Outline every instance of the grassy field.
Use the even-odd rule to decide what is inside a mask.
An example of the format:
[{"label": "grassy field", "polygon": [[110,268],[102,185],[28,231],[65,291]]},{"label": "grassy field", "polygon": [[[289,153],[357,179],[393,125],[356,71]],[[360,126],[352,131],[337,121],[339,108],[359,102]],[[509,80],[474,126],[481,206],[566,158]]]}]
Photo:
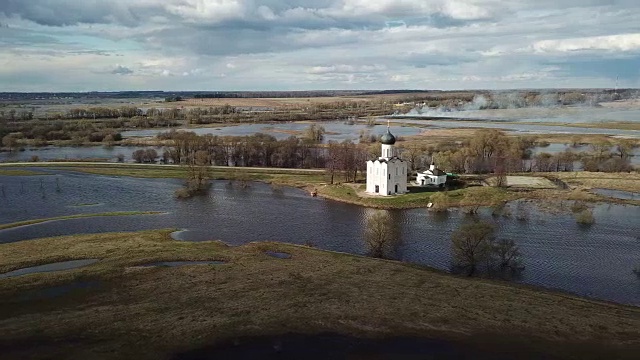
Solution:
[{"label": "grassy field", "polygon": [[[427,138],[430,143],[450,143],[458,141],[465,141],[474,136],[478,128],[439,129],[426,127],[420,134],[409,136],[403,136],[404,140],[399,143],[403,146],[424,145]],[[612,135],[559,133],[557,134],[531,134],[526,136],[534,139],[538,142],[544,142],[564,144],[587,144],[608,143],[614,146],[619,143],[619,139]],[[640,139],[632,138],[627,140],[640,147]],[[522,135],[510,133],[506,136],[513,137],[522,137]]]},{"label": "grassy field", "polygon": [[[555,356],[571,358],[634,358],[640,348],[640,309],[582,299],[564,294],[501,282],[458,277],[398,262],[373,259],[278,243],[254,243],[239,247],[230,247],[218,242],[190,243],[172,241],[169,236],[170,230],[142,232],[68,236],[0,245],[0,273],[25,267],[66,260],[92,258],[102,259],[98,263],[74,270],[14,277],[0,282],[0,341],[3,359],[25,358],[106,359],[168,359],[174,354],[249,336],[295,333],[314,334],[329,332],[363,337],[416,336],[534,353],[530,358]],[[20,295],[79,281],[99,284],[92,288],[78,289],[54,298],[24,300]],[[145,268],[136,266],[154,261],[223,260],[224,265],[204,265],[169,268]],[[293,258],[284,260],[266,256],[265,250],[288,252]]]},{"label": "grassy field", "polygon": [[547,175],[556,177],[562,180],[572,187],[578,189],[582,189],[599,188],[619,190],[640,193],[640,173],[610,173],[588,172],[570,172],[566,173],[548,173]]},{"label": "grassy field", "polygon": [[[27,163],[4,165],[14,167],[41,167],[82,172],[92,174],[114,176],[125,176],[145,178],[186,178],[188,170],[186,167],[148,164],[89,163]],[[324,182],[326,177],[323,170],[282,169],[274,168],[223,167],[210,167],[209,174],[212,179],[225,180],[263,181],[269,183],[299,187],[313,186]],[[2,169],[3,164],[0,164],[0,172]]]},{"label": "grassy field", "polygon": [[[222,106],[227,105],[239,107],[262,107],[279,108],[298,107],[310,104],[329,104],[337,102],[393,102],[410,97],[423,97],[431,95],[427,92],[423,93],[414,93],[408,94],[404,93],[392,94],[356,95],[321,97],[294,97],[272,98],[225,98],[187,99],[183,101],[171,103],[167,103],[166,106],[185,107],[199,107]],[[447,97],[455,98],[457,96],[469,96],[465,94],[449,93]]]},{"label": "grassy field", "polygon": [[[401,196],[381,197],[367,196],[363,196],[362,191],[358,186],[354,187],[353,184],[341,184],[339,185],[324,185],[317,188],[319,196],[334,200],[368,207],[384,209],[396,209],[419,208],[427,207],[427,205],[431,200],[431,196],[438,191],[426,191],[409,193]],[[448,197],[453,200],[451,205],[454,205],[462,199],[465,193],[473,193],[481,188],[466,188],[447,192]],[[501,197],[500,191],[495,191],[495,197]],[[486,188],[491,190],[494,188]]]},{"label": "grassy field", "polygon": [[154,215],[161,214],[161,212],[139,211],[125,211],[123,212],[113,212],[90,214],[80,214],[48,218],[38,219],[29,220],[5,224],[0,224],[0,230],[4,230],[12,228],[37,224],[45,222],[66,220],[83,218],[104,217],[129,216],[136,215]]}]

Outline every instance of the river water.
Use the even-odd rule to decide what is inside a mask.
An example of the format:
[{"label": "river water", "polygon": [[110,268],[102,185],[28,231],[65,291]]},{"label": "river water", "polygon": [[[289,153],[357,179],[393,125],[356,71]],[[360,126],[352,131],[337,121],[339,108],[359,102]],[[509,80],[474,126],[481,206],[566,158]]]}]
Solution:
[{"label": "river water", "polygon": [[165,150],[165,147],[157,147],[149,146],[145,147],[133,146],[84,146],[80,147],[64,146],[48,146],[42,147],[27,148],[23,151],[9,152],[0,152],[0,162],[27,162],[32,161],[32,156],[37,156],[39,161],[62,160],[80,160],[95,159],[103,161],[117,162],[119,154],[124,156],[124,162],[133,162],[132,155],[136,150],[145,149],[155,149],[160,157]]},{"label": "river water", "polygon": [[[177,236],[184,241],[221,240],[231,245],[240,245],[254,241],[278,241],[297,244],[310,244],[322,249],[364,254],[363,232],[367,219],[375,210],[312,197],[300,190],[291,188],[273,188],[268,184],[256,183],[245,189],[225,181],[214,181],[211,196],[178,201],[172,194],[182,185],[178,179],[142,179],[126,177],[101,176],[62,171],[32,169],[53,174],[49,176],[0,176],[4,196],[0,192],[0,223],[83,213],[98,213],[112,211],[163,211],[169,214],[77,219],[45,223],[0,231],[0,244],[58,235],[168,228],[187,229]],[[498,236],[515,240],[523,254],[525,268],[517,282],[563,290],[583,296],[640,306],[640,279],[632,271],[640,262],[640,207],[602,204],[594,208],[595,224],[590,227],[578,226],[569,211],[548,213],[529,203],[511,203],[512,214],[527,214],[525,222],[512,217],[492,217],[487,210],[478,216],[495,224]],[[464,221],[470,221],[469,216],[457,211],[451,211],[448,216],[436,216],[424,209],[392,211],[393,218],[401,224],[402,242],[395,255],[396,259],[448,271],[451,265],[450,242],[452,232]]]},{"label": "river water", "polygon": [[[219,127],[214,126],[198,128],[179,128],[176,130],[193,132],[199,135],[203,135],[208,134],[220,136],[247,136],[262,133],[273,136],[280,141],[293,135],[300,136],[310,127],[311,123],[307,122],[281,122],[279,123],[268,124],[262,123],[240,124],[231,126]],[[349,124],[339,121],[315,122],[316,125],[322,126],[325,130],[324,142],[333,141],[341,142],[347,140],[358,143],[361,130],[376,136],[380,136],[387,131],[386,120],[380,120],[377,125],[371,127],[362,122],[357,122],[353,124]],[[141,137],[153,137],[168,130],[165,129],[147,129],[121,132],[124,138]],[[418,127],[412,126],[395,126],[393,130],[394,135],[399,136],[406,136],[417,135],[423,130]]]}]

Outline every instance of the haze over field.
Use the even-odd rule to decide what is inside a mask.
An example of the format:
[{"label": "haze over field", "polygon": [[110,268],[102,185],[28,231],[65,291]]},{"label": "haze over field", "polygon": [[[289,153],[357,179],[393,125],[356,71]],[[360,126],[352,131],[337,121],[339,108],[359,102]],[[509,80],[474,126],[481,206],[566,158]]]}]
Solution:
[{"label": "haze over field", "polygon": [[434,89],[598,87],[613,87],[618,75],[620,87],[640,87],[640,33],[636,24],[640,14],[640,2],[633,0],[500,1],[496,0],[288,0],[120,0],[98,1],[70,0],[1,0],[0,7],[0,81],[3,91],[69,91],[162,89],[167,90],[245,90],[429,88]]}]

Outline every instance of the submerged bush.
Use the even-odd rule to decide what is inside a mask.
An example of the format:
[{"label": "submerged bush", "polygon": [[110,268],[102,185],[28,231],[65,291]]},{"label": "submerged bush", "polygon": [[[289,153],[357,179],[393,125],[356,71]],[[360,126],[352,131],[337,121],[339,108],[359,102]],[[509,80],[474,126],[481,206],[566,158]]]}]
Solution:
[{"label": "submerged bush", "polygon": [[459,229],[454,232],[452,236],[452,249],[454,272],[463,272],[468,276],[472,276],[476,274],[477,269],[491,276],[502,276],[506,275],[511,276],[519,274],[524,268],[522,261],[522,255],[519,248],[513,240],[509,239],[497,239],[494,237],[495,227],[487,222],[477,221],[472,223],[462,224]]},{"label": "submerged bush", "polygon": [[595,221],[592,211],[593,210],[587,209],[586,209],[576,214],[575,219],[576,217],[576,222],[581,225],[592,225]]},{"label": "submerged bush", "polygon": [[588,208],[584,202],[579,201],[575,201],[571,206],[571,210],[574,214],[583,212],[587,210],[588,210]]},{"label": "submerged bush", "polygon": [[200,186],[200,187],[188,185],[175,191],[175,196],[180,199],[184,199],[189,198],[196,196],[207,195],[209,191],[210,185],[208,184],[205,186]]},{"label": "submerged bush", "polygon": [[369,255],[378,258],[385,258],[390,257],[391,254],[400,241],[400,230],[397,223],[388,211],[377,211],[367,219],[365,230],[365,244]]}]

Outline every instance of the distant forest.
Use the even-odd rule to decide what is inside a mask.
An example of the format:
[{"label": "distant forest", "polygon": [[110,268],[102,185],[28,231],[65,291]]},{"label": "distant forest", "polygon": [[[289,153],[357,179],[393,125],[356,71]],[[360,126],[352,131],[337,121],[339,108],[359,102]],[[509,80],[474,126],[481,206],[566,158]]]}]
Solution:
[{"label": "distant forest", "polygon": [[323,97],[344,96],[367,95],[390,94],[418,93],[423,92],[439,92],[430,90],[317,90],[313,91],[192,91],[176,92],[154,91],[133,91],[111,92],[59,92],[54,93],[50,92],[26,93],[14,92],[0,92],[0,100],[34,100],[57,99],[106,99],[110,98],[117,99],[146,98],[261,98],[282,98],[305,97]]},{"label": "distant forest", "polygon": [[[0,92],[0,101],[17,101],[63,99],[127,99],[144,98],[177,99],[195,98],[199,99],[210,98],[281,98],[314,97],[352,96],[365,95],[405,94],[424,93],[467,93],[471,94],[488,93],[521,92],[526,90],[509,90],[505,91],[457,90],[453,91],[433,90],[400,89],[398,90],[325,90],[303,91],[189,91],[177,92],[155,91],[132,91],[110,92],[43,92],[31,93],[9,92]],[[638,93],[639,89],[535,89],[525,91],[527,92],[538,93],[552,92],[556,93],[571,92],[594,93],[616,93],[622,98],[635,97]]]}]

